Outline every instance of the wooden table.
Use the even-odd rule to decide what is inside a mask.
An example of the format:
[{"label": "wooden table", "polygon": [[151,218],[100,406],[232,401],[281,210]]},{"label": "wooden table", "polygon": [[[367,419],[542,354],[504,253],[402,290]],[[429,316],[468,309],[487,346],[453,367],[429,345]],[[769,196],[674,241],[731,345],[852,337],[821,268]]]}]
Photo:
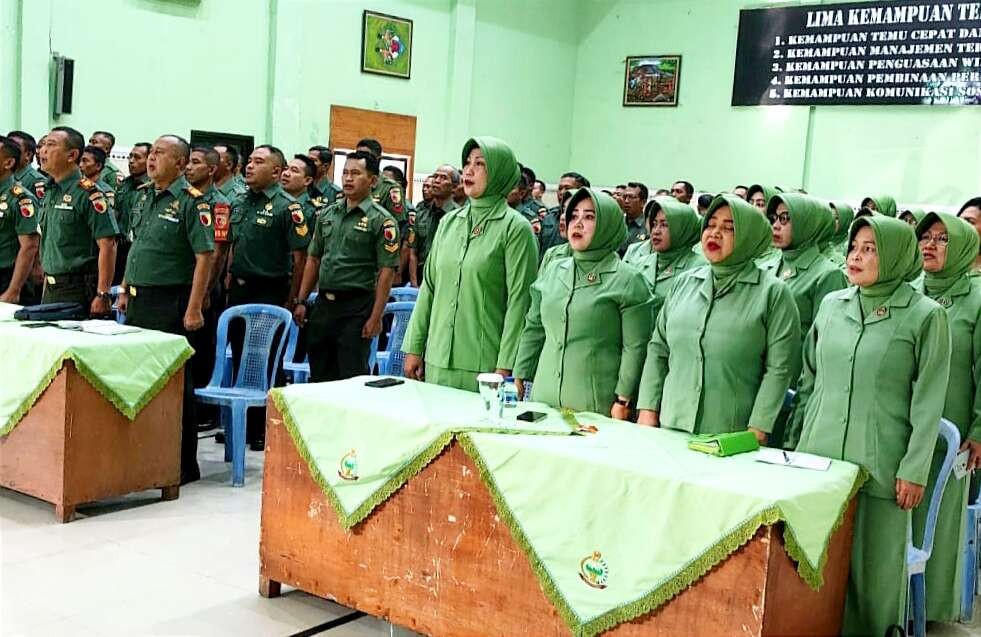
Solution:
[{"label": "wooden table", "polygon": [[179,494],[181,430],[184,370],[179,371],[131,422],[83,378],[69,359],[17,426],[6,437],[0,437],[0,486],[55,504],[55,517],[62,522],[72,521],[77,505],[142,490],[160,488],[164,500],[176,499]]},{"label": "wooden table", "polygon": [[[267,426],[261,521],[259,591],[264,597],[276,597],[283,583],[428,635],[461,637],[472,635],[569,635],[569,629],[543,593],[527,559],[503,523],[469,456],[455,443],[349,533],[344,530],[319,486],[314,482],[271,400],[267,405]],[[749,542],[696,583],[656,611],[604,633],[617,636],[720,635],[835,635],[839,633],[848,573],[854,510],[854,502],[831,541],[822,590],[815,592],[804,583],[784,550],[781,525],[762,527]]]}]

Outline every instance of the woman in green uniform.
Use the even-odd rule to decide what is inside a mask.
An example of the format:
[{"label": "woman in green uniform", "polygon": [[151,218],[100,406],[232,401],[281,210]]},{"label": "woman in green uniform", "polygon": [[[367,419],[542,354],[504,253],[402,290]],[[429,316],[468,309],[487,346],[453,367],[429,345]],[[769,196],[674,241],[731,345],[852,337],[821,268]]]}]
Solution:
[{"label": "woman in green uniform", "polygon": [[802,373],[795,416],[803,422],[798,450],[861,464],[871,475],[859,493],[843,629],[845,635],[883,635],[891,624],[903,625],[906,605],[906,534],[911,512],[923,499],[944,405],[950,361],[950,335],[947,316],[940,305],[916,291],[906,282],[916,277],[922,263],[914,232],[903,222],[880,214],[860,217],[851,225],[847,275],[852,287],[826,296],[805,342]]},{"label": "woman in green uniform", "polygon": [[[951,333],[951,367],[943,415],[960,429],[962,449],[970,449],[968,468],[973,469],[981,464],[981,362],[981,281],[970,275],[981,242],[974,228],[968,222],[946,213],[928,213],[919,223],[917,229],[925,276],[918,289],[946,309]],[[947,483],[937,521],[933,551],[926,569],[927,620],[952,622],[959,620],[961,584],[963,580],[963,548],[969,481],[952,476]],[[933,459],[926,495],[931,493],[943,460],[944,446],[939,444]],[[921,539],[927,516],[927,506],[914,509],[914,538]]]},{"label": "woman in green uniform", "polygon": [[768,206],[768,216],[773,228],[773,244],[782,251],[782,257],[773,272],[788,284],[796,302],[801,322],[801,334],[806,335],[823,298],[829,293],[847,287],[847,281],[843,272],[822,254],[820,248],[832,235],[834,228],[834,220],[828,207],[812,197],[795,193],[787,193],[774,196]]},{"label": "woman in green uniform", "polygon": [[897,217],[897,205],[894,197],[887,195],[878,195],[864,198],[861,203],[861,208],[867,208],[886,216],[893,217]]},{"label": "woman in green uniform", "polygon": [[[981,197],[974,197],[963,204],[959,211],[957,216],[963,219],[972,225],[981,236]],[[976,276],[981,274],[981,253],[979,253],[972,271],[972,274]]]},{"label": "woman in green uniform", "polygon": [[405,376],[420,380],[475,391],[477,374],[490,371],[510,376],[530,299],[529,289],[537,273],[537,243],[530,226],[521,214],[507,206],[504,198],[519,180],[519,167],[512,150],[502,141],[492,137],[480,137],[468,140],[463,149],[463,185],[469,200],[461,209],[450,212],[441,221],[424,268],[423,280],[403,345]]},{"label": "woman in green uniform", "polygon": [[771,244],[771,227],[759,210],[734,195],[723,194],[714,200],[702,222],[701,245],[709,265],[688,270],[675,284],[658,318],[649,346],[638,399],[639,424],[668,427],[696,433],[718,433],[749,429],[764,443],[781,410],[785,392],[797,377],[800,366],[800,319],[788,285],[760,270],[753,261]]},{"label": "woman in green uniform", "polygon": [[673,284],[684,272],[707,263],[702,255],[691,249],[699,243],[702,218],[695,213],[691,207],[678,201],[672,197],[657,197],[649,206],[648,228],[651,239],[643,243],[650,245],[651,253],[647,256],[636,260],[633,265],[639,269],[652,287],[655,295],[655,315],[663,304]]},{"label": "woman in green uniform", "polygon": [[851,205],[841,201],[829,201],[828,206],[832,213],[835,223],[835,229],[831,238],[826,244],[823,251],[825,256],[838,267],[843,267],[848,249],[848,232],[851,224],[855,217],[855,212]]},{"label": "woman in green uniform", "polygon": [[599,413],[626,420],[635,400],[653,320],[651,291],[640,272],[620,260],[616,250],[627,234],[623,215],[616,201],[609,195],[583,187],[577,191],[566,208],[567,228],[571,257],[552,264],[532,286],[532,300],[519,347],[514,373],[517,380],[519,396],[523,396],[523,380],[534,379],[531,399],[554,406]]},{"label": "woman in green uniform", "polygon": [[921,220],[928,214],[923,210],[918,208],[916,209],[904,210],[899,214],[899,218],[913,227],[916,228]]},{"label": "woman in green uniform", "polygon": [[765,213],[769,200],[774,196],[782,192],[780,188],[776,186],[767,186],[760,184],[754,184],[749,188],[747,196],[747,201],[760,210],[761,213]]},{"label": "woman in green uniform", "polygon": [[[651,241],[647,240],[643,240],[631,244],[627,249],[623,257],[624,262],[635,265],[640,261],[652,254],[653,250]],[[657,204],[657,196],[646,203],[644,209],[644,216],[648,231],[648,236],[651,236],[652,210]],[[675,201],[672,197],[661,197],[664,198],[669,198]]]}]

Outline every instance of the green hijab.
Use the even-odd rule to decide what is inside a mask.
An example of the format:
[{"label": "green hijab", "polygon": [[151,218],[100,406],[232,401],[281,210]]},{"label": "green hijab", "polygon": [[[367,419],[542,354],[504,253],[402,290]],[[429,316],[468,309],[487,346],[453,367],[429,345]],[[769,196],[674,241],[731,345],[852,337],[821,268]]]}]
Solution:
[{"label": "green hijab", "polygon": [[774,196],[768,203],[767,212],[768,217],[774,216],[780,203],[785,204],[788,209],[791,222],[792,237],[790,246],[783,250],[783,257],[785,261],[793,261],[811,247],[817,246],[830,237],[834,229],[834,220],[828,207],[814,198],[807,195],[795,193],[783,193]]},{"label": "green hijab", "polygon": [[782,189],[778,186],[770,186],[759,184],[753,184],[747,192],[747,200],[749,200],[756,191],[761,191],[764,195],[767,205],[769,205],[770,200],[775,196],[781,193]]},{"label": "green hijab", "polygon": [[926,215],[927,213],[923,210],[919,208],[914,209],[906,210],[899,214],[898,216],[901,220],[906,221],[904,217],[908,214],[912,216],[914,220],[913,227],[916,228]]},{"label": "green hijab", "polygon": [[972,270],[978,253],[981,240],[974,227],[969,223],[951,214],[931,212],[923,216],[916,228],[916,237],[922,236],[936,221],[942,221],[949,239],[946,251],[946,260],[942,269],[937,272],[925,272],[924,282],[927,295],[935,300],[944,294],[962,277],[968,276]]},{"label": "green hijab", "polygon": [[866,196],[862,201],[862,207],[865,207],[866,202],[870,200],[875,203],[877,213],[891,217],[896,217],[897,213],[897,205],[895,199],[889,195]]},{"label": "green hijab", "polygon": [[567,233],[571,230],[572,213],[578,203],[588,198],[592,200],[596,215],[594,234],[587,249],[580,251],[574,249],[570,252],[577,265],[582,268],[588,269],[614,253],[626,238],[627,230],[623,212],[613,197],[602,192],[587,188],[579,188],[569,200],[565,210]]},{"label": "green hijab", "polygon": [[510,147],[500,139],[488,136],[471,138],[463,146],[462,160],[464,166],[472,150],[479,147],[485,159],[487,171],[487,185],[485,190],[479,198],[470,198],[469,202],[470,208],[479,213],[488,213],[495,212],[502,208],[507,207],[506,196],[517,183],[520,176],[520,170],[514,154]]},{"label": "green hijab", "polygon": [[756,207],[735,195],[720,194],[712,201],[702,221],[701,229],[703,234],[708,226],[708,222],[720,207],[727,206],[732,210],[734,234],[734,249],[730,255],[718,263],[710,263],[713,275],[715,295],[720,295],[732,286],[737,276],[747,267],[755,267],[754,260],[765,252],[772,244],[772,228],[767,220]]},{"label": "green hijab", "polygon": [[860,216],[852,225],[849,234],[849,246],[853,241],[858,231],[863,227],[868,226],[873,230],[879,262],[879,272],[877,281],[871,286],[860,288],[862,298],[863,310],[867,315],[869,311],[880,305],[902,284],[918,277],[922,267],[922,257],[919,250],[917,237],[909,225],[898,219],[881,215]]},{"label": "green hijab", "polygon": [[662,196],[653,198],[648,208],[648,218],[647,222],[649,230],[658,212],[663,212],[668,225],[671,241],[669,249],[658,253],[657,268],[659,273],[674,263],[677,259],[690,253],[693,246],[699,242],[701,234],[701,226],[702,220],[690,206],[682,203],[670,196]]},{"label": "green hijab", "polygon": [[831,240],[833,244],[837,245],[848,239],[850,226],[855,217],[855,212],[851,205],[847,203],[838,201],[830,201],[829,205],[837,214],[837,228]]}]

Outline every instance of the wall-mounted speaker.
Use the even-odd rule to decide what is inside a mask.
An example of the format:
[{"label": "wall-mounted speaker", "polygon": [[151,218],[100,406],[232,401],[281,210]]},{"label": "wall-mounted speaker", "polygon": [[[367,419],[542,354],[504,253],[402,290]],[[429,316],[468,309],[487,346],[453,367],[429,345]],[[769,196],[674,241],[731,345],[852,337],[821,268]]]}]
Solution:
[{"label": "wall-mounted speaker", "polygon": [[56,54],[53,56],[54,68],[54,101],[53,112],[55,116],[72,113],[73,91],[74,67],[74,60]]}]

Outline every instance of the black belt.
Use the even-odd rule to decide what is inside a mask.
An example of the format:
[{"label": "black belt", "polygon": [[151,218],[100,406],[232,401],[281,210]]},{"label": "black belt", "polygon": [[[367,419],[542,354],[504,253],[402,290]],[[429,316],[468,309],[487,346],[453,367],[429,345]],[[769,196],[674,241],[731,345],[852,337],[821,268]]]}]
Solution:
[{"label": "black belt", "polygon": [[320,290],[318,293],[318,300],[322,299],[325,301],[343,301],[362,297],[368,295],[373,295],[375,290],[361,289],[351,289],[347,290]]}]

